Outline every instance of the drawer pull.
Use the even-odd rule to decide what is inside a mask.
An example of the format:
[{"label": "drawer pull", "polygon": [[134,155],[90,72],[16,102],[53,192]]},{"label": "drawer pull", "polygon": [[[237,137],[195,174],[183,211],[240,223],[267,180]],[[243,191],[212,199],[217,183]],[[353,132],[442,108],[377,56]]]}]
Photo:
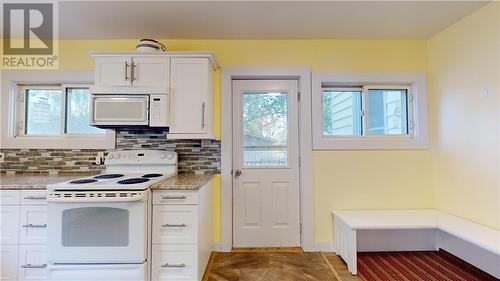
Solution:
[{"label": "drawer pull", "polygon": [[31,227],[33,228],[38,227],[42,228],[43,227],[47,227],[47,224],[24,224],[26,225],[22,225],[22,227]]},{"label": "drawer pull", "polygon": [[187,225],[183,223],[184,224],[165,224],[161,226],[163,227],[186,227]]},{"label": "drawer pull", "polygon": [[185,196],[163,196],[162,199],[167,200],[184,200],[188,198]]},{"label": "drawer pull", "polygon": [[166,268],[183,268],[187,266],[183,263],[179,264],[171,264],[168,263],[161,265],[161,267]]},{"label": "drawer pull", "polygon": [[24,198],[24,199],[33,200],[45,200],[46,198],[46,196],[27,196],[25,197]]},{"label": "drawer pull", "polygon": [[37,265],[25,264],[27,265],[22,265],[21,268],[31,269],[40,268],[46,268],[47,266],[47,264]]}]

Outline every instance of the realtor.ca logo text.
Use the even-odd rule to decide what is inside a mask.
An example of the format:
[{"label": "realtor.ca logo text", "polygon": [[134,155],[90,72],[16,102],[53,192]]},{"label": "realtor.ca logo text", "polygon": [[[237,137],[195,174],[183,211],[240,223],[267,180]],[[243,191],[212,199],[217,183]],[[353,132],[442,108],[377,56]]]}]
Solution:
[{"label": "realtor.ca logo text", "polygon": [[58,33],[57,24],[57,3],[30,3],[8,2],[2,4],[3,22],[3,49],[1,61],[2,63],[2,69],[14,69],[37,70],[43,69],[52,70],[58,68],[58,44],[57,37]]}]

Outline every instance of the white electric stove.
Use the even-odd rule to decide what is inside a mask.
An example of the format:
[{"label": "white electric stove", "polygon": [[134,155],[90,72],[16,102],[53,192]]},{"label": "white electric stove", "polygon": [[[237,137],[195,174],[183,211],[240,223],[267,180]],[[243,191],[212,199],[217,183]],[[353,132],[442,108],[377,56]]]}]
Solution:
[{"label": "white electric stove", "polygon": [[172,152],[153,150],[110,151],[105,160],[106,169],[104,173],[48,186],[48,262],[49,280],[97,280],[101,281],[124,280],[137,281],[148,280],[148,256],[148,244],[151,220],[150,185],[177,174],[177,154]]}]

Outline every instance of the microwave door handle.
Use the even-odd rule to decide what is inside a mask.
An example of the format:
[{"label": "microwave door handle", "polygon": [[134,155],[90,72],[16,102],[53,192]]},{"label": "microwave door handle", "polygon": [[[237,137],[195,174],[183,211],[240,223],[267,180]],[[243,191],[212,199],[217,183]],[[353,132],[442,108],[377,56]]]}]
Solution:
[{"label": "microwave door handle", "polygon": [[94,114],[95,98],[92,94],[90,98],[89,113],[89,125],[93,126],[94,124],[95,126]]}]

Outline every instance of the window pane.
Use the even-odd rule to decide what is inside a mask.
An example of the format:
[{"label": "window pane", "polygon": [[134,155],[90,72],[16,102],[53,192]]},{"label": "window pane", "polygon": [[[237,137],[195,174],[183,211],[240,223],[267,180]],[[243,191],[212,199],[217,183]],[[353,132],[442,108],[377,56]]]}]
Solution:
[{"label": "window pane", "polygon": [[25,134],[43,134],[56,135],[60,134],[61,120],[61,91],[57,89],[26,89],[25,128]]},{"label": "window pane", "polygon": [[330,89],[325,89],[322,94],[323,110],[323,135],[328,136],[357,136],[362,135],[362,121],[361,112],[362,108],[361,101],[362,91],[349,91]]},{"label": "window pane", "polygon": [[105,130],[90,126],[89,123],[89,111],[90,93],[88,88],[67,88],[66,105],[66,133],[83,134],[103,134]]},{"label": "window pane", "polygon": [[242,105],[243,107],[243,127],[244,161],[243,165],[246,167],[279,166],[288,166],[288,121],[288,96],[286,92],[279,92],[277,93],[244,93]]},{"label": "window pane", "polygon": [[407,104],[407,90],[385,90],[377,89],[377,90],[368,90],[368,134],[388,135],[401,134],[408,134],[407,123],[408,125]]}]

